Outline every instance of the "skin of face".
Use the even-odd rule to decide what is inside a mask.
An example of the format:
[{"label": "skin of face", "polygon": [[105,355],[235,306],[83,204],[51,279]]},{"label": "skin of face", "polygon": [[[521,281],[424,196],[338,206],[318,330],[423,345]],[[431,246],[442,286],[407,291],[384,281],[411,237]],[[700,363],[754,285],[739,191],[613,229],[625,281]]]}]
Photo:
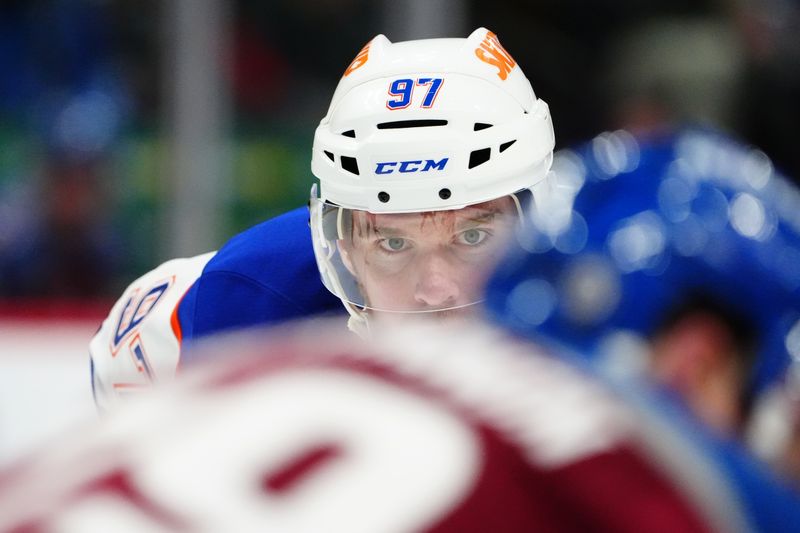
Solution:
[{"label": "skin of face", "polygon": [[438,317],[473,313],[472,304],[480,300],[485,281],[500,259],[518,221],[517,210],[511,198],[505,197],[455,210],[400,214],[376,214],[360,211],[353,211],[351,235],[339,241],[339,248],[345,265],[358,281],[358,285],[373,315],[382,313],[435,312]]}]

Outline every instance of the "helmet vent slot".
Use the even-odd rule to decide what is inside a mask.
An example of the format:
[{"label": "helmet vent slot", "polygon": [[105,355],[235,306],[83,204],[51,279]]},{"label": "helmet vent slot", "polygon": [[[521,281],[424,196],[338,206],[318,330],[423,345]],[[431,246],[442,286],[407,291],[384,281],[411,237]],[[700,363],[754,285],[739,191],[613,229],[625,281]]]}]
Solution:
[{"label": "helmet vent slot", "polygon": [[355,132],[354,130],[349,130],[342,132],[341,135],[348,137],[354,138],[356,137]]},{"label": "helmet vent slot", "polygon": [[325,150],[323,150],[323,153],[330,159],[328,160],[335,161],[333,153]]},{"label": "helmet vent slot", "polygon": [[499,152],[501,153],[503,152],[512,145],[516,142],[516,140],[512,140],[507,142],[503,143],[499,146]]},{"label": "helmet vent slot", "polygon": [[356,159],[352,157],[346,156],[341,156],[341,165],[343,169],[353,174],[359,175],[359,171]]},{"label": "helmet vent slot", "polygon": [[487,129],[493,127],[493,124],[484,123],[480,123],[476,122],[475,124],[474,122],[474,131],[481,131],[479,130]]},{"label": "helmet vent slot", "polygon": [[489,148],[482,148],[484,149],[475,150],[471,152],[470,157],[468,168],[471,169],[480,165],[484,163],[490,159],[491,149]]},{"label": "helmet vent slot", "polygon": [[398,129],[424,127],[443,126],[448,124],[448,120],[438,119],[419,119],[417,120],[408,120],[378,123],[377,126],[378,129]]}]

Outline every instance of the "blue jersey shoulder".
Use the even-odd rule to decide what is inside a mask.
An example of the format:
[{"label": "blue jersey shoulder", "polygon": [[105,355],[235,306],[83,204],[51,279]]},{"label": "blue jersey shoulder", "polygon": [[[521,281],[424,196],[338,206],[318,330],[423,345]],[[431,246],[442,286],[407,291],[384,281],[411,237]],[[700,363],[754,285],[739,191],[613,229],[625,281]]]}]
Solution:
[{"label": "blue jersey shoulder", "polygon": [[333,311],[343,311],[340,301],[323,287],[315,260],[309,227],[307,208],[298,208],[259,224],[231,238],[208,263],[200,277],[186,294],[179,307],[178,313],[184,341],[224,330],[260,325],[267,325]]}]

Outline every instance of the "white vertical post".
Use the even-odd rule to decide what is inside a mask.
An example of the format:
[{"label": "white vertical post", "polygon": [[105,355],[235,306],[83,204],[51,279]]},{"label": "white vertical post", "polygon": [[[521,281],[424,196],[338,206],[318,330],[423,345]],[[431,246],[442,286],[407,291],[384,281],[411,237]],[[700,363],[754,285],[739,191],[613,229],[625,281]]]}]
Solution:
[{"label": "white vertical post", "polygon": [[468,9],[466,0],[383,0],[384,33],[392,42],[415,39],[442,37],[465,37],[473,28],[467,28]]},{"label": "white vertical post", "polygon": [[219,245],[222,208],[229,171],[225,148],[229,114],[229,99],[224,73],[227,48],[228,6],[225,0],[170,0],[164,5],[165,69],[165,95],[168,138],[168,158],[164,179],[168,181],[168,197],[162,219],[167,229],[166,241],[162,251],[169,257],[192,255],[210,250]]}]

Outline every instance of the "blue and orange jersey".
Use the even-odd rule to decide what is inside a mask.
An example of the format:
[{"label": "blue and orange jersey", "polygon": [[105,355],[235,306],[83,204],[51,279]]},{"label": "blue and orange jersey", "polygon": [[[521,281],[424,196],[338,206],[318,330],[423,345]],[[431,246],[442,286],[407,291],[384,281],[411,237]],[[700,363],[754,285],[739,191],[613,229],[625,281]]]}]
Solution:
[{"label": "blue and orange jersey", "polygon": [[90,344],[93,387],[98,408],[106,409],[127,393],[146,387],[154,382],[172,379],[178,366],[187,363],[187,346],[194,340],[218,332],[256,326],[268,326],[299,318],[344,311],[339,300],[324,288],[314,258],[306,208],[298,208],[257,225],[233,237],[219,251],[168,261],[134,281],[115,304]]}]

